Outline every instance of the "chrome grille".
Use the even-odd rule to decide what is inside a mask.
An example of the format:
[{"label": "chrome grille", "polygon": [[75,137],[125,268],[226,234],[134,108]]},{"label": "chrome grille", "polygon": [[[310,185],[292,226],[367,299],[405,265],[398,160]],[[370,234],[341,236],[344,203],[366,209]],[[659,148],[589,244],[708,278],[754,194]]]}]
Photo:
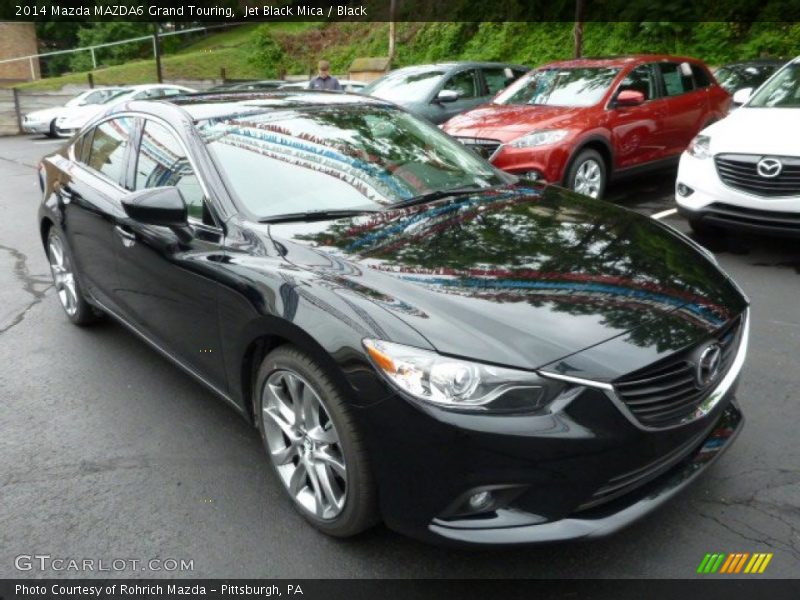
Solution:
[{"label": "chrome grille", "polygon": [[[638,421],[644,425],[651,427],[667,427],[681,422],[692,415],[712,389],[699,387],[695,376],[697,347],[671,357],[624,377],[614,383],[616,394]],[[719,382],[729,370],[734,361],[741,337],[742,327],[742,317],[736,317],[714,335],[722,350],[720,371],[715,383]]]},{"label": "chrome grille", "polygon": [[457,137],[456,139],[486,160],[490,160],[498,150],[501,144],[500,140],[493,139],[466,137]]},{"label": "chrome grille", "polygon": [[[722,182],[728,186],[752,194],[767,197],[800,196],[800,157],[772,156],[741,154],[718,154],[714,159],[718,174]],[[776,177],[765,177],[759,174],[757,168],[758,162],[765,158],[770,158],[781,162],[781,171]]]}]

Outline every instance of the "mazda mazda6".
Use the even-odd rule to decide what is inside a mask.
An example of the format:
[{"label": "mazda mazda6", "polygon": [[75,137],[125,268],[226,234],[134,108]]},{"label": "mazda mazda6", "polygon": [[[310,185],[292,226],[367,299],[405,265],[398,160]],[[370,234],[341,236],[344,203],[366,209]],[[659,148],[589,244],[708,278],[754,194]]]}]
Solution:
[{"label": "mazda mazda6", "polygon": [[117,320],[224,399],[258,429],[276,483],[311,525],[332,536],[353,536],[382,520],[391,528],[425,540],[466,544],[511,544],[594,537],[614,532],[663,504],[703,472],[730,444],[744,423],[734,395],[748,342],[748,300],[707,251],[669,227],[626,209],[500,171],[436,128],[387,102],[362,96],[306,91],[293,93],[199,94],[168,101],[128,101],[96,119],[39,164],[43,197],[37,223],[59,299],[68,319],[81,327],[106,316]]}]

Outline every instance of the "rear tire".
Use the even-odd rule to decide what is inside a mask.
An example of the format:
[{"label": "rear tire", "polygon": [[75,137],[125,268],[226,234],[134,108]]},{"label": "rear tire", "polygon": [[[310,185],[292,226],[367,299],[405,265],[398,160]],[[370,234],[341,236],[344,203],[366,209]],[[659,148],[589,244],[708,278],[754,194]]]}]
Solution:
[{"label": "rear tire", "polygon": [[578,153],[570,165],[565,180],[566,187],[578,193],[597,199],[601,199],[604,193],[608,177],[606,164],[600,153],[592,149],[584,149]]},{"label": "rear tire", "polygon": [[47,239],[47,255],[58,299],[68,318],[74,325],[83,326],[96,322],[99,313],[86,300],[81,287],[71,252],[63,235],[54,225],[49,231]]},{"label": "rear tire", "polygon": [[317,529],[328,535],[339,537],[355,536],[379,521],[376,490],[365,445],[343,395],[328,373],[308,355],[294,346],[286,345],[273,350],[263,361],[256,378],[255,393],[256,422],[274,472],[298,512]]}]

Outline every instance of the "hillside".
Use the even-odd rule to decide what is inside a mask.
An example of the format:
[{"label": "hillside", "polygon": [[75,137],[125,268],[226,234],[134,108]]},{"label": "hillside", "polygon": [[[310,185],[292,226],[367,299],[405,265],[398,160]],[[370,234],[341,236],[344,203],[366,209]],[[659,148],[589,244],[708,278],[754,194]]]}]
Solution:
[{"label": "hillside", "polygon": [[[355,57],[385,55],[387,50],[388,25],[384,23],[276,23],[265,25],[245,25],[209,36],[162,58],[165,79],[215,79],[225,67],[227,78],[242,79],[275,76],[281,69],[290,74],[308,74],[319,57],[330,58],[335,73],[343,73]],[[619,22],[615,23],[586,23],[584,37],[584,55],[600,55],[651,52],[676,53],[701,57],[711,65],[763,55],[793,56],[800,47],[800,23],[647,23]],[[572,56],[572,23],[548,22],[544,23],[399,23],[397,27],[398,42],[395,66],[444,60],[465,59],[498,60],[532,65]],[[96,84],[144,83],[153,80],[155,69],[153,60],[138,60],[93,71]],[[258,67],[252,60],[255,51],[254,38],[266,34],[282,49],[280,64],[270,64],[271,54]],[[86,73],[76,73],[26,84],[20,87],[55,89],[69,83],[86,83]]]}]

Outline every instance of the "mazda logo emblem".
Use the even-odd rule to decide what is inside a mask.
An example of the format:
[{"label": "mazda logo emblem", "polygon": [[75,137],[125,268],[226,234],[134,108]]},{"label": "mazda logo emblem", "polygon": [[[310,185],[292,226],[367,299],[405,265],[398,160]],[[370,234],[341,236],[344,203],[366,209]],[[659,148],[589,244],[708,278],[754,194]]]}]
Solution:
[{"label": "mazda logo emblem", "polygon": [[715,381],[720,372],[722,359],[722,349],[719,344],[714,343],[706,347],[702,352],[697,363],[695,377],[699,387],[704,388],[708,386]]},{"label": "mazda logo emblem", "polygon": [[757,163],[756,170],[760,176],[766,178],[775,178],[781,173],[783,165],[780,160],[773,158],[763,158]]}]

